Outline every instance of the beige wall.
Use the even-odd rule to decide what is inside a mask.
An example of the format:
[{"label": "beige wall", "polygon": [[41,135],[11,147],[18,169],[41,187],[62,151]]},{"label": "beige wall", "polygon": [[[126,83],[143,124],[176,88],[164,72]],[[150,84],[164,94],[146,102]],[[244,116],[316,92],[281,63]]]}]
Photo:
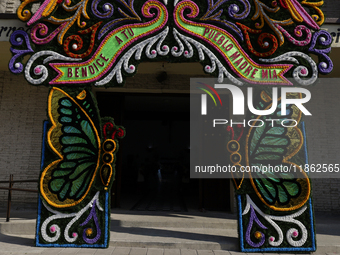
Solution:
[{"label": "beige wall", "polygon": [[[339,96],[340,92],[340,82],[335,81],[340,79],[327,79],[327,81],[307,89],[311,92],[312,97],[311,101],[304,106],[312,113],[311,117],[305,116],[304,120],[306,124],[309,164],[340,164],[340,120],[339,116],[340,110]],[[313,188],[315,210],[319,211],[333,211],[340,212],[340,178],[336,179],[316,179],[312,180]]]},{"label": "beige wall", "polygon": [[[42,124],[44,119],[46,119],[46,102],[48,93],[48,89],[44,87],[39,87],[29,86],[22,75],[18,76],[12,74],[8,71],[0,71],[0,180],[8,180],[10,174],[14,174],[15,180],[38,179],[40,169],[39,168],[40,162],[42,134]],[[13,197],[14,204],[17,202],[24,202],[35,203],[37,197],[36,193],[14,192]],[[37,184],[28,183],[30,184],[15,184],[14,188],[17,187],[32,189],[37,189]],[[0,204],[3,204],[7,199],[7,192],[0,189]]]},{"label": "beige wall", "polygon": [[11,46],[9,42],[0,42],[0,71],[8,71],[8,64],[11,58],[12,54],[10,51],[10,48]]}]

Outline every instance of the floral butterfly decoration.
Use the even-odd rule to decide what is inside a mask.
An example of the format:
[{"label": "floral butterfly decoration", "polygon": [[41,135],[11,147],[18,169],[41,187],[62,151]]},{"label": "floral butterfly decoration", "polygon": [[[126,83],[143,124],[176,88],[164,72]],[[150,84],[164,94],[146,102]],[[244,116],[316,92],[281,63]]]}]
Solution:
[{"label": "floral butterfly decoration", "polygon": [[[41,225],[42,235],[42,242],[56,242],[60,237],[60,233],[51,238],[47,233],[48,222],[60,218],[71,218],[64,233],[64,238],[71,243],[83,243],[92,244],[103,241],[109,233],[109,228],[103,229],[99,226],[105,226],[105,217],[99,211],[109,214],[108,201],[108,192],[114,179],[116,154],[118,150],[118,140],[125,136],[125,129],[115,125],[112,118],[104,118],[100,121],[91,93],[84,89],[74,98],[61,89],[55,87],[50,90],[48,101],[48,113],[51,125],[46,136],[47,144],[58,158],[50,163],[43,169],[40,179],[40,191],[44,200],[43,204],[52,215],[44,220]],[[71,209],[80,204],[83,209],[78,212],[61,213],[49,207]],[[82,240],[78,236],[79,229],[74,226],[77,222],[79,226],[84,227],[84,232]],[[50,233],[54,234],[60,227],[55,223],[50,229]],[[92,208],[87,219],[81,223],[82,218],[91,206]],[[93,227],[85,228],[90,223],[90,219],[94,220],[95,231]],[[105,123],[101,128],[100,123]]]},{"label": "floral butterfly decoration", "polygon": [[[310,201],[311,184],[307,174],[304,170],[305,158],[305,147],[304,124],[301,120],[301,111],[294,105],[287,105],[287,115],[281,115],[281,102],[279,97],[277,108],[271,115],[252,117],[253,121],[247,129],[240,125],[236,128],[226,127],[231,137],[226,147],[232,164],[240,170],[242,166],[248,166],[246,171],[239,171],[232,174],[234,184],[239,202],[239,211],[241,219],[240,228],[244,233],[245,238],[241,245],[241,251],[266,251],[279,246],[284,242],[283,229],[287,228],[284,224],[295,226],[287,230],[287,241],[290,246],[305,250],[310,250],[308,239],[312,238],[314,230],[310,230],[312,234],[308,234],[307,227],[301,222],[312,221]],[[272,108],[272,99],[265,91],[261,91],[257,97],[257,110],[267,110]],[[301,98],[301,93],[289,94],[289,98]],[[258,229],[265,230],[269,238]],[[246,197],[241,202],[241,195]],[[296,226],[300,227],[300,231],[296,230]],[[282,252],[291,249],[287,247]],[[245,217],[250,214],[249,218]],[[281,221],[281,224],[276,223]]]}]

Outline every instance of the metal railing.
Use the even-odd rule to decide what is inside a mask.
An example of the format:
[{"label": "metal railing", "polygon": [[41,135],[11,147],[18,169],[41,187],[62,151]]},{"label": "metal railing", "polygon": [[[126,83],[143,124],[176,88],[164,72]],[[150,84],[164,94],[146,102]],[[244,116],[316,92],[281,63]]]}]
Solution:
[{"label": "metal railing", "polygon": [[25,183],[34,182],[38,183],[40,181],[38,180],[20,180],[14,181],[13,178],[13,174],[10,174],[10,176],[9,181],[0,181],[0,184],[7,183],[9,183],[9,187],[8,188],[4,187],[0,187],[0,189],[4,190],[8,190],[8,196],[7,207],[6,222],[9,222],[10,216],[11,205],[12,195],[12,191],[18,191],[29,192],[38,193],[38,190],[25,189],[19,188],[13,188],[13,185],[16,183]]}]

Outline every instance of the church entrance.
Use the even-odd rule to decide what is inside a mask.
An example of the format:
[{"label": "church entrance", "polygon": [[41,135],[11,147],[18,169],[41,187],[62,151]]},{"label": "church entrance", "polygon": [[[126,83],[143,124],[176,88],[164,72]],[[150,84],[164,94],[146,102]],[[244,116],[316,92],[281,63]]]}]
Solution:
[{"label": "church entrance", "polygon": [[128,135],[121,141],[116,163],[116,176],[112,190],[112,206],[135,211],[155,211],[184,212],[195,210],[230,211],[230,179],[207,180],[197,179],[190,179],[190,95],[186,93],[148,93],[96,92],[99,109],[102,116],[110,116],[114,118],[116,123],[125,127]]}]

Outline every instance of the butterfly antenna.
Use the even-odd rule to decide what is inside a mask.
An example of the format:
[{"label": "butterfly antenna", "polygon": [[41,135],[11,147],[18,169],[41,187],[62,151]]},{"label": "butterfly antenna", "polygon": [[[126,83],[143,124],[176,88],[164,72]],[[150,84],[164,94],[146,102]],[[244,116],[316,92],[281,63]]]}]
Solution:
[{"label": "butterfly antenna", "polygon": [[115,140],[113,139],[115,139],[116,132],[119,139],[120,138],[124,136],[124,130],[121,128],[119,128],[115,130],[112,135],[111,139]]},{"label": "butterfly antenna", "polygon": [[103,128],[104,140],[108,139],[107,138],[107,131],[109,131],[109,132],[113,130],[114,127],[112,123],[108,122],[104,124]]},{"label": "butterfly antenna", "polygon": [[116,130],[115,130],[112,135],[111,138],[112,139],[114,140],[116,132],[118,131]]},{"label": "butterfly antenna", "polygon": [[228,126],[227,129],[228,132],[231,132],[232,136],[231,134],[231,140],[234,140],[234,131],[232,127],[230,126]]},{"label": "butterfly antenna", "polygon": [[241,131],[237,139],[235,140],[238,141],[239,141],[242,136],[244,131],[244,127],[242,125],[238,124],[237,127],[242,129],[241,130]]}]

